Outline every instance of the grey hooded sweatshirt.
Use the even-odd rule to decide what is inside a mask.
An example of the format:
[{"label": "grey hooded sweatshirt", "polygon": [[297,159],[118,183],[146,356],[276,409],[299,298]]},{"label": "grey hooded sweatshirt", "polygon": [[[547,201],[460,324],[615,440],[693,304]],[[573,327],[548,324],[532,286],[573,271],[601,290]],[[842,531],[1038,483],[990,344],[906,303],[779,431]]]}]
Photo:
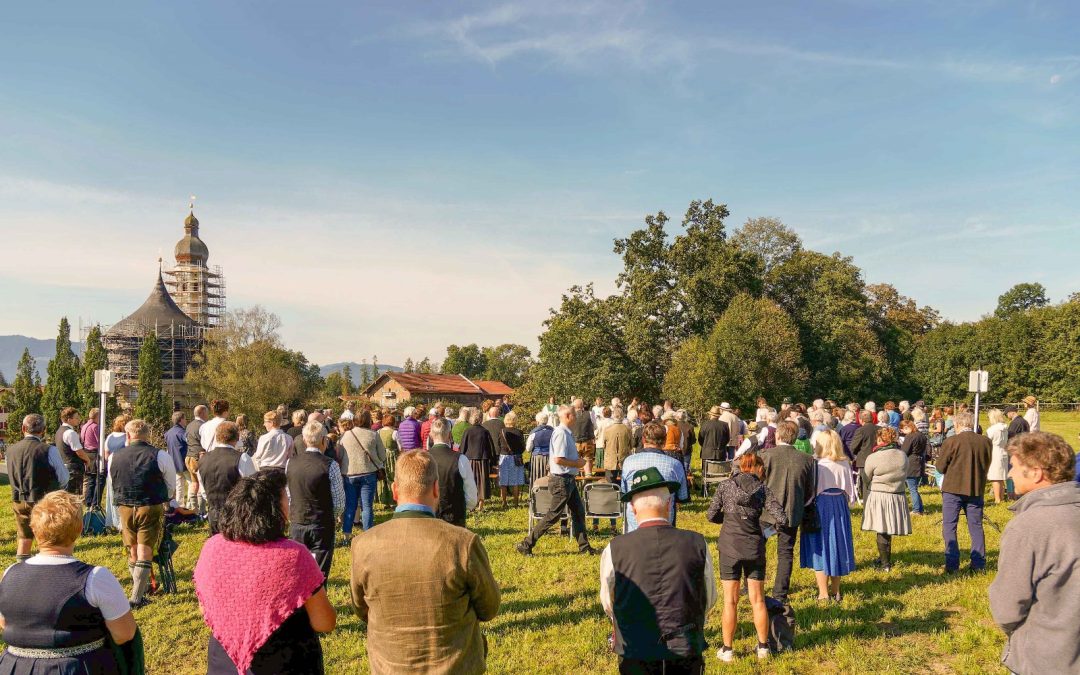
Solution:
[{"label": "grey hooded sweatshirt", "polygon": [[1005,665],[1019,675],[1080,672],[1080,529],[1080,483],[1068,481],[1027,493],[1010,508],[1016,515],[1007,525],[1001,539],[998,572],[989,589],[990,608],[994,619],[1008,636],[1002,659]]}]

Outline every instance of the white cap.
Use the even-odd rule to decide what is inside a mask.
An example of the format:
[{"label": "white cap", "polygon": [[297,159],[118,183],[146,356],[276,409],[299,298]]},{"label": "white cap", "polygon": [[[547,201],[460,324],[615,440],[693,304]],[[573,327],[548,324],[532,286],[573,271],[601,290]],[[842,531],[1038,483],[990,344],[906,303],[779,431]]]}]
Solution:
[{"label": "white cap", "polygon": [[729,410],[732,408],[731,407],[730,403],[726,402],[722,402],[719,407],[723,410]]}]

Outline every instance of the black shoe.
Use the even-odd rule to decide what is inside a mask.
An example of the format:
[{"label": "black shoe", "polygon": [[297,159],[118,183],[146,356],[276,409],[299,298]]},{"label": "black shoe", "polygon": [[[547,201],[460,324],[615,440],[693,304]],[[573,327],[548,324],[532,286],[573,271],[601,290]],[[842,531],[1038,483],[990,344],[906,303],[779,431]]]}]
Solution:
[{"label": "black shoe", "polygon": [[515,547],[515,550],[521,554],[527,557],[533,557],[532,549],[527,545],[523,542],[519,542]]},{"label": "black shoe", "polygon": [[950,576],[959,574],[960,571],[959,568],[945,568],[944,572],[945,574]]},{"label": "black shoe", "polygon": [[137,609],[150,605],[151,601],[148,597],[144,597],[137,601],[133,600],[129,600],[129,605],[132,610]]},{"label": "black shoe", "polygon": [[599,555],[600,551],[590,546],[585,548],[579,549],[578,554],[583,555]]}]

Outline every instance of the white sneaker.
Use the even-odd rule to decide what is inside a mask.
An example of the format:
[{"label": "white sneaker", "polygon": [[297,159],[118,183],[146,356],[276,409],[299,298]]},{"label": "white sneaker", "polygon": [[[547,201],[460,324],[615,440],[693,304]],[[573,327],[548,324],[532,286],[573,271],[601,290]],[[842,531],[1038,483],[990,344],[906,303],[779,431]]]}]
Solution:
[{"label": "white sneaker", "polygon": [[759,661],[767,659],[770,655],[770,651],[768,647],[756,647],[756,655]]},{"label": "white sneaker", "polygon": [[732,649],[724,647],[721,647],[717,652],[717,657],[721,662],[726,663],[732,663],[734,660],[734,653]]}]

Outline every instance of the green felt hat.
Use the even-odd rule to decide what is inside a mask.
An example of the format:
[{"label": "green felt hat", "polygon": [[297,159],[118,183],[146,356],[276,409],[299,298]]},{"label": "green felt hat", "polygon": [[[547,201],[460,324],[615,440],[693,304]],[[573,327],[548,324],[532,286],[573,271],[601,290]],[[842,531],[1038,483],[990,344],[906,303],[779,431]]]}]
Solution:
[{"label": "green felt hat", "polygon": [[644,491],[662,487],[666,487],[670,492],[675,493],[679,488],[681,484],[677,481],[671,481],[665,480],[658,469],[654,467],[648,467],[644,469],[635,472],[630,482],[629,490],[621,496],[621,500],[625,502],[629,501],[633,495]]}]

